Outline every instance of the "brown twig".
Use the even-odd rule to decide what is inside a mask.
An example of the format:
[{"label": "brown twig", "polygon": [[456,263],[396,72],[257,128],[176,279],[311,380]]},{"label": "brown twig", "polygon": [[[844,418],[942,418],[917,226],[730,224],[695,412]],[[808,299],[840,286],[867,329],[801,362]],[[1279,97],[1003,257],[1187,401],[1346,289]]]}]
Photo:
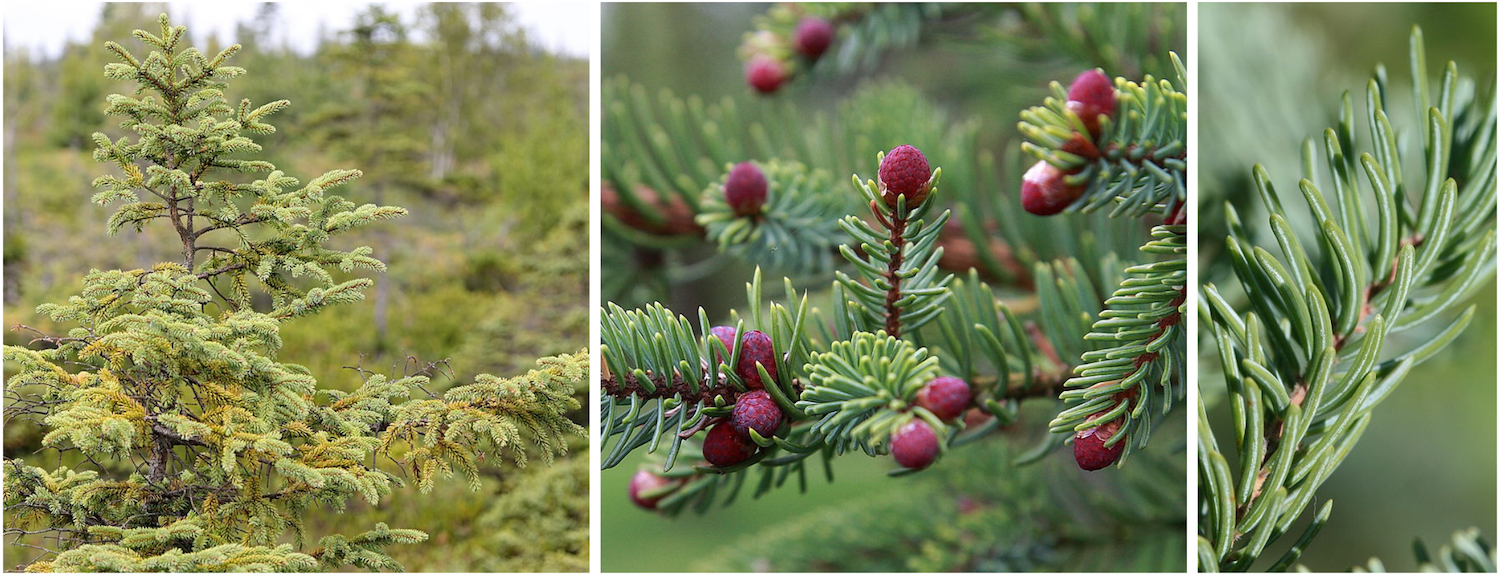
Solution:
[{"label": "brown twig", "polygon": [[944,250],[937,264],[941,269],[957,272],[965,272],[971,269],[979,270],[983,279],[992,281],[1001,280],[988,270],[982,257],[981,249],[985,250],[999,265],[1009,277],[1008,281],[1018,289],[1029,292],[1035,289],[1030,267],[1018,259],[1009,245],[998,238],[998,223],[988,221],[983,225],[988,237],[986,244],[982,248],[971,240],[956,217],[951,217],[939,234],[937,245]]},{"label": "brown twig", "polygon": [[690,404],[699,401],[712,402],[715,397],[722,395],[729,401],[733,401],[738,392],[725,375],[721,375],[718,385],[710,387],[699,384],[694,391],[692,384],[681,376],[674,374],[669,382],[664,376],[650,375],[653,390],[649,390],[630,374],[620,377],[610,374],[601,379],[601,386],[606,394],[618,398],[635,395],[644,399],[654,398],[661,399],[671,398],[681,395],[683,401]]},{"label": "brown twig", "polygon": [[888,239],[892,248],[887,268],[884,276],[889,285],[885,300],[885,332],[893,338],[899,338],[901,333],[900,308],[896,305],[903,295],[901,288],[901,268],[905,261],[904,249],[906,242],[904,235],[907,225],[907,215],[894,212],[888,220],[874,203],[879,200],[871,200],[870,208],[880,224],[889,231]]},{"label": "brown twig", "polygon": [[1007,383],[1005,393],[999,398],[1018,400],[1022,399],[1048,397],[1055,398],[1067,389],[1065,384],[1068,379],[1066,371],[1057,373],[1039,375],[1030,386],[1025,386],[1024,377],[1019,375],[1011,382]]}]

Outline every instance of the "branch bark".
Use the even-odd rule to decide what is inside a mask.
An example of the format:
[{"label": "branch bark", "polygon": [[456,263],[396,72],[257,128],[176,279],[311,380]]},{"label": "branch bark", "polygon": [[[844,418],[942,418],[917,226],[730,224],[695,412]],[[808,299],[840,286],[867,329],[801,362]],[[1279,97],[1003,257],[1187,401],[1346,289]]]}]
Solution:
[{"label": "branch bark", "polygon": [[900,309],[896,303],[902,298],[900,270],[905,261],[904,249],[906,242],[904,235],[907,225],[907,217],[902,214],[893,213],[888,221],[883,215],[873,200],[870,206],[872,212],[880,222],[889,232],[888,240],[893,248],[886,272],[884,276],[889,285],[885,301],[885,332],[892,337],[899,338],[901,330]]},{"label": "branch bark", "polygon": [[692,384],[679,375],[673,375],[669,381],[663,376],[650,376],[654,390],[649,390],[632,375],[627,374],[623,378],[611,374],[601,379],[601,386],[606,394],[618,398],[633,394],[646,399],[654,398],[659,399],[671,398],[680,394],[684,402],[691,403],[699,401],[711,402],[716,396],[722,395],[732,402],[739,392],[722,375],[717,386],[709,387],[699,385],[694,392]]}]

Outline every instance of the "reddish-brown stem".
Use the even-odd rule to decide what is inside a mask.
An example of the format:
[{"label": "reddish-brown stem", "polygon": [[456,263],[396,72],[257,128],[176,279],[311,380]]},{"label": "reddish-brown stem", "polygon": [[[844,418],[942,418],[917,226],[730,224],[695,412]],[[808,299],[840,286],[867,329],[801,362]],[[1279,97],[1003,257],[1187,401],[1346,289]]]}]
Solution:
[{"label": "reddish-brown stem", "polygon": [[[1363,289],[1360,316],[1352,333],[1335,335],[1334,344],[1335,350],[1341,350],[1348,342],[1350,337],[1362,331],[1364,322],[1373,311],[1370,302],[1372,300],[1395,282],[1400,261],[1399,249],[1385,278],[1377,281]],[[1401,242],[1402,246],[1408,245],[1418,248],[1424,240],[1419,234],[1405,239]]]},{"label": "reddish-brown stem", "polygon": [[889,219],[884,218],[872,200],[871,208],[883,225],[887,226],[890,233],[888,238],[892,245],[891,257],[884,276],[889,284],[885,304],[885,332],[892,337],[899,338],[901,330],[900,309],[896,303],[902,298],[901,285],[901,268],[905,260],[904,248],[906,244],[904,234],[907,224],[906,214],[893,213]]},{"label": "reddish-brown stem", "polygon": [[[1248,513],[1253,502],[1261,495],[1263,482],[1269,475],[1269,470],[1266,465],[1280,447],[1280,442],[1285,430],[1285,420],[1276,417],[1264,425],[1265,449],[1257,476],[1255,486],[1249,499],[1241,505],[1237,511],[1237,516],[1241,518]],[[1350,333],[1336,335],[1334,342],[1334,350],[1341,350],[1349,341],[1349,337],[1361,330],[1364,321],[1374,311],[1369,302],[1394,283],[1400,261],[1399,251],[1386,277],[1366,287],[1364,291],[1359,320],[1355,324],[1355,329]],[[1308,383],[1299,381],[1294,385],[1290,395],[1290,404],[1301,407],[1309,390]],[[1413,236],[1402,240],[1401,245],[1420,246],[1423,240],[1422,236]],[[1237,539],[1242,534],[1236,534]]]},{"label": "reddish-brown stem", "polygon": [[647,399],[653,398],[660,399],[672,398],[680,395],[685,403],[694,403],[698,401],[712,402],[714,398],[721,395],[732,402],[738,393],[734,386],[722,375],[718,384],[711,387],[705,386],[700,383],[695,387],[688,381],[679,375],[673,375],[670,380],[662,376],[650,375],[653,390],[648,389],[637,380],[635,376],[628,374],[622,377],[611,374],[601,379],[601,386],[606,394],[618,398],[633,395]]}]

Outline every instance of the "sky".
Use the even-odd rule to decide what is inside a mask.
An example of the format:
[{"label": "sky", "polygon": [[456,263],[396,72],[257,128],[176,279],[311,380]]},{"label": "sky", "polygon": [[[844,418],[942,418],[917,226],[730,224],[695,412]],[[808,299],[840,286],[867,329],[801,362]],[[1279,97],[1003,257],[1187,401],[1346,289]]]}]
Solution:
[{"label": "sky", "polygon": [[[70,0],[18,1],[4,2],[2,15],[5,47],[26,47],[51,57],[57,56],[68,41],[85,41],[98,20],[103,2]],[[592,57],[597,41],[599,26],[598,3],[538,2],[515,2],[517,18],[536,42],[545,48],[576,56]],[[301,50],[312,49],[321,27],[331,30],[347,29],[358,9],[375,2],[344,0],[282,2],[281,9],[287,37],[294,48]],[[253,17],[260,2],[240,0],[169,2],[168,11],[175,21],[188,25],[190,33],[196,37],[212,34],[229,41],[236,23]],[[420,2],[380,2],[410,20]]]}]

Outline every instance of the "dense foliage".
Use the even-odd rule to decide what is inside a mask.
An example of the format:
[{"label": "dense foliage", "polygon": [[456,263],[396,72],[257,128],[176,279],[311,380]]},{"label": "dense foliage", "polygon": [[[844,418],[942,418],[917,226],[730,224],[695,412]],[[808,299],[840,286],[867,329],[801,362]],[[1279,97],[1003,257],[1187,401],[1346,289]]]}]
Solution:
[{"label": "dense foliage", "polygon": [[[364,568],[581,570],[587,567],[587,486],[579,404],[587,355],[555,356],[582,348],[587,287],[584,105],[586,66],[534,48],[502,5],[430,5],[412,23],[375,7],[362,12],[351,31],[325,37],[309,55],[270,43],[280,21],[273,4],[236,32],[240,45],[198,52],[182,29],[165,23],[127,43],[128,30],[151,22],[157,6],[108,4],[92,44],[69,47],[59,62],[7,50],[6,317],[16,324],[7,345],[6,488],[7,559],[51,569]],[[109,216],[84,204],[90,153],[107,165],[95,201],[112,206],[107,240],[97,223]],[[302,181],[287,174],[356,165]],[[520,507],[512,493],[551,494]],[[402,513],[407,499],[442,503]],[[86,124],[94,108],[124,123],[111,129],[101,114]],[[412,42],[404,30],[419,27],[427,40]],[[384,546],[429,539],[427,546]]]},{"label": "dense foliage", "polygon": [[[1486,85],[1462,74],[1454,61],[1430,72],[1421,28],[1414,28],[1409,39],[1410,107],[1396,105],[1396,89],[1382,65],[1367,82],[1358,108],[1350,91],[1328,108],[1337,112],[1338,124],[1306,139],[1301,149],[1302,172],[1293,192],[1278,191],[1279,176],[1258,164],[1249,172],[1258,203],[1222,208],[1229,233],[1223,248],[1229,271],[1208,269],[1200,310],[1203,360],[1209,367],[1200,379],[1198,564],[1203,571],[1291,570],[1335,514],[1330,492],[1321,489],[1359,443],[1380,413],[1401,408],[1387,401],[1413,371],[1459,338],[1475,317],[1474,295],[1492,282],[1495,267],[1496,119],[1492,78]],[[1475,532],[1457,536],[1458,559],[1445,550],[1442,569],[1494,570],[1494,553]],[[1294,544],[1272,549],[1278,540],[1299,532]],[[1426,552],[1419,546],[1418,562],[1430,567]],[[1210,417],[1209,409],[1227,404],[1227,408]]]},{"label": "dense foliage", "polygon": [[[681,95],[620,77],[604,86],[602,197],[606,240],[600,409],[603,466],[636,468],[627,494],[635,504],[667,516],[733,514],[783,490],[849,480],[834,473],[848,461],[877,457],[896,479],[839,509],[835,518],[794,515],[763,537],[728,528],[737,550],[704,562],[739,570],[1069,569],[1061,557],[1113,556],[1117,569],[1172,569],[1181,556],[1159,553],[1182,543],[1170,530],[1184,520],[1175,509],[1122,505],[1170,498],[1181,482],[1183,375],[1186,292],[1186,72],[1172,52],[1183,14],[1169,7],[1137,5],[814,4],[778,4],[756,18],[736,50],[746,86],[739,95],[708,99],[696,85]],[[951,59],[952,75],[1028,76],[1036,85],[1009,93],[969,85],[949,97],[938,78],[898,79],[889,62],[922,57]],[[1037,481],[1048,491],[983,490],[966,471],[974,460],[1001,467],[1013,487]],[[1058,194],[1045,210],[1032,208],[1030,174],[1039,170],[1055,174],[1047,185]],[[903,507],[946,489],[985,503],[977,506]],[[1046,457],[1069,443],[1076,459],[1070,474]],[[982,107],[953,113],[950,99],[993,95]],[[1048,52],[1050,67],[1025,72],[1027,51]],[[1075,542],[1067,526],[1111,534]],[[1074,508],[1048,505],[1053,498],[1088,501]],[[996,38],[1024,36],[1034,43],[1024,48]],[[1143,540],[1127,544],[1115,535],[1136,530]],[[1080,96],[1077,77],[1093,83],[1092,95]],[[657,8],[619,7],[622,17]],[[1017,516],[1029,518],[1028,529],[1010,529]]]}]

